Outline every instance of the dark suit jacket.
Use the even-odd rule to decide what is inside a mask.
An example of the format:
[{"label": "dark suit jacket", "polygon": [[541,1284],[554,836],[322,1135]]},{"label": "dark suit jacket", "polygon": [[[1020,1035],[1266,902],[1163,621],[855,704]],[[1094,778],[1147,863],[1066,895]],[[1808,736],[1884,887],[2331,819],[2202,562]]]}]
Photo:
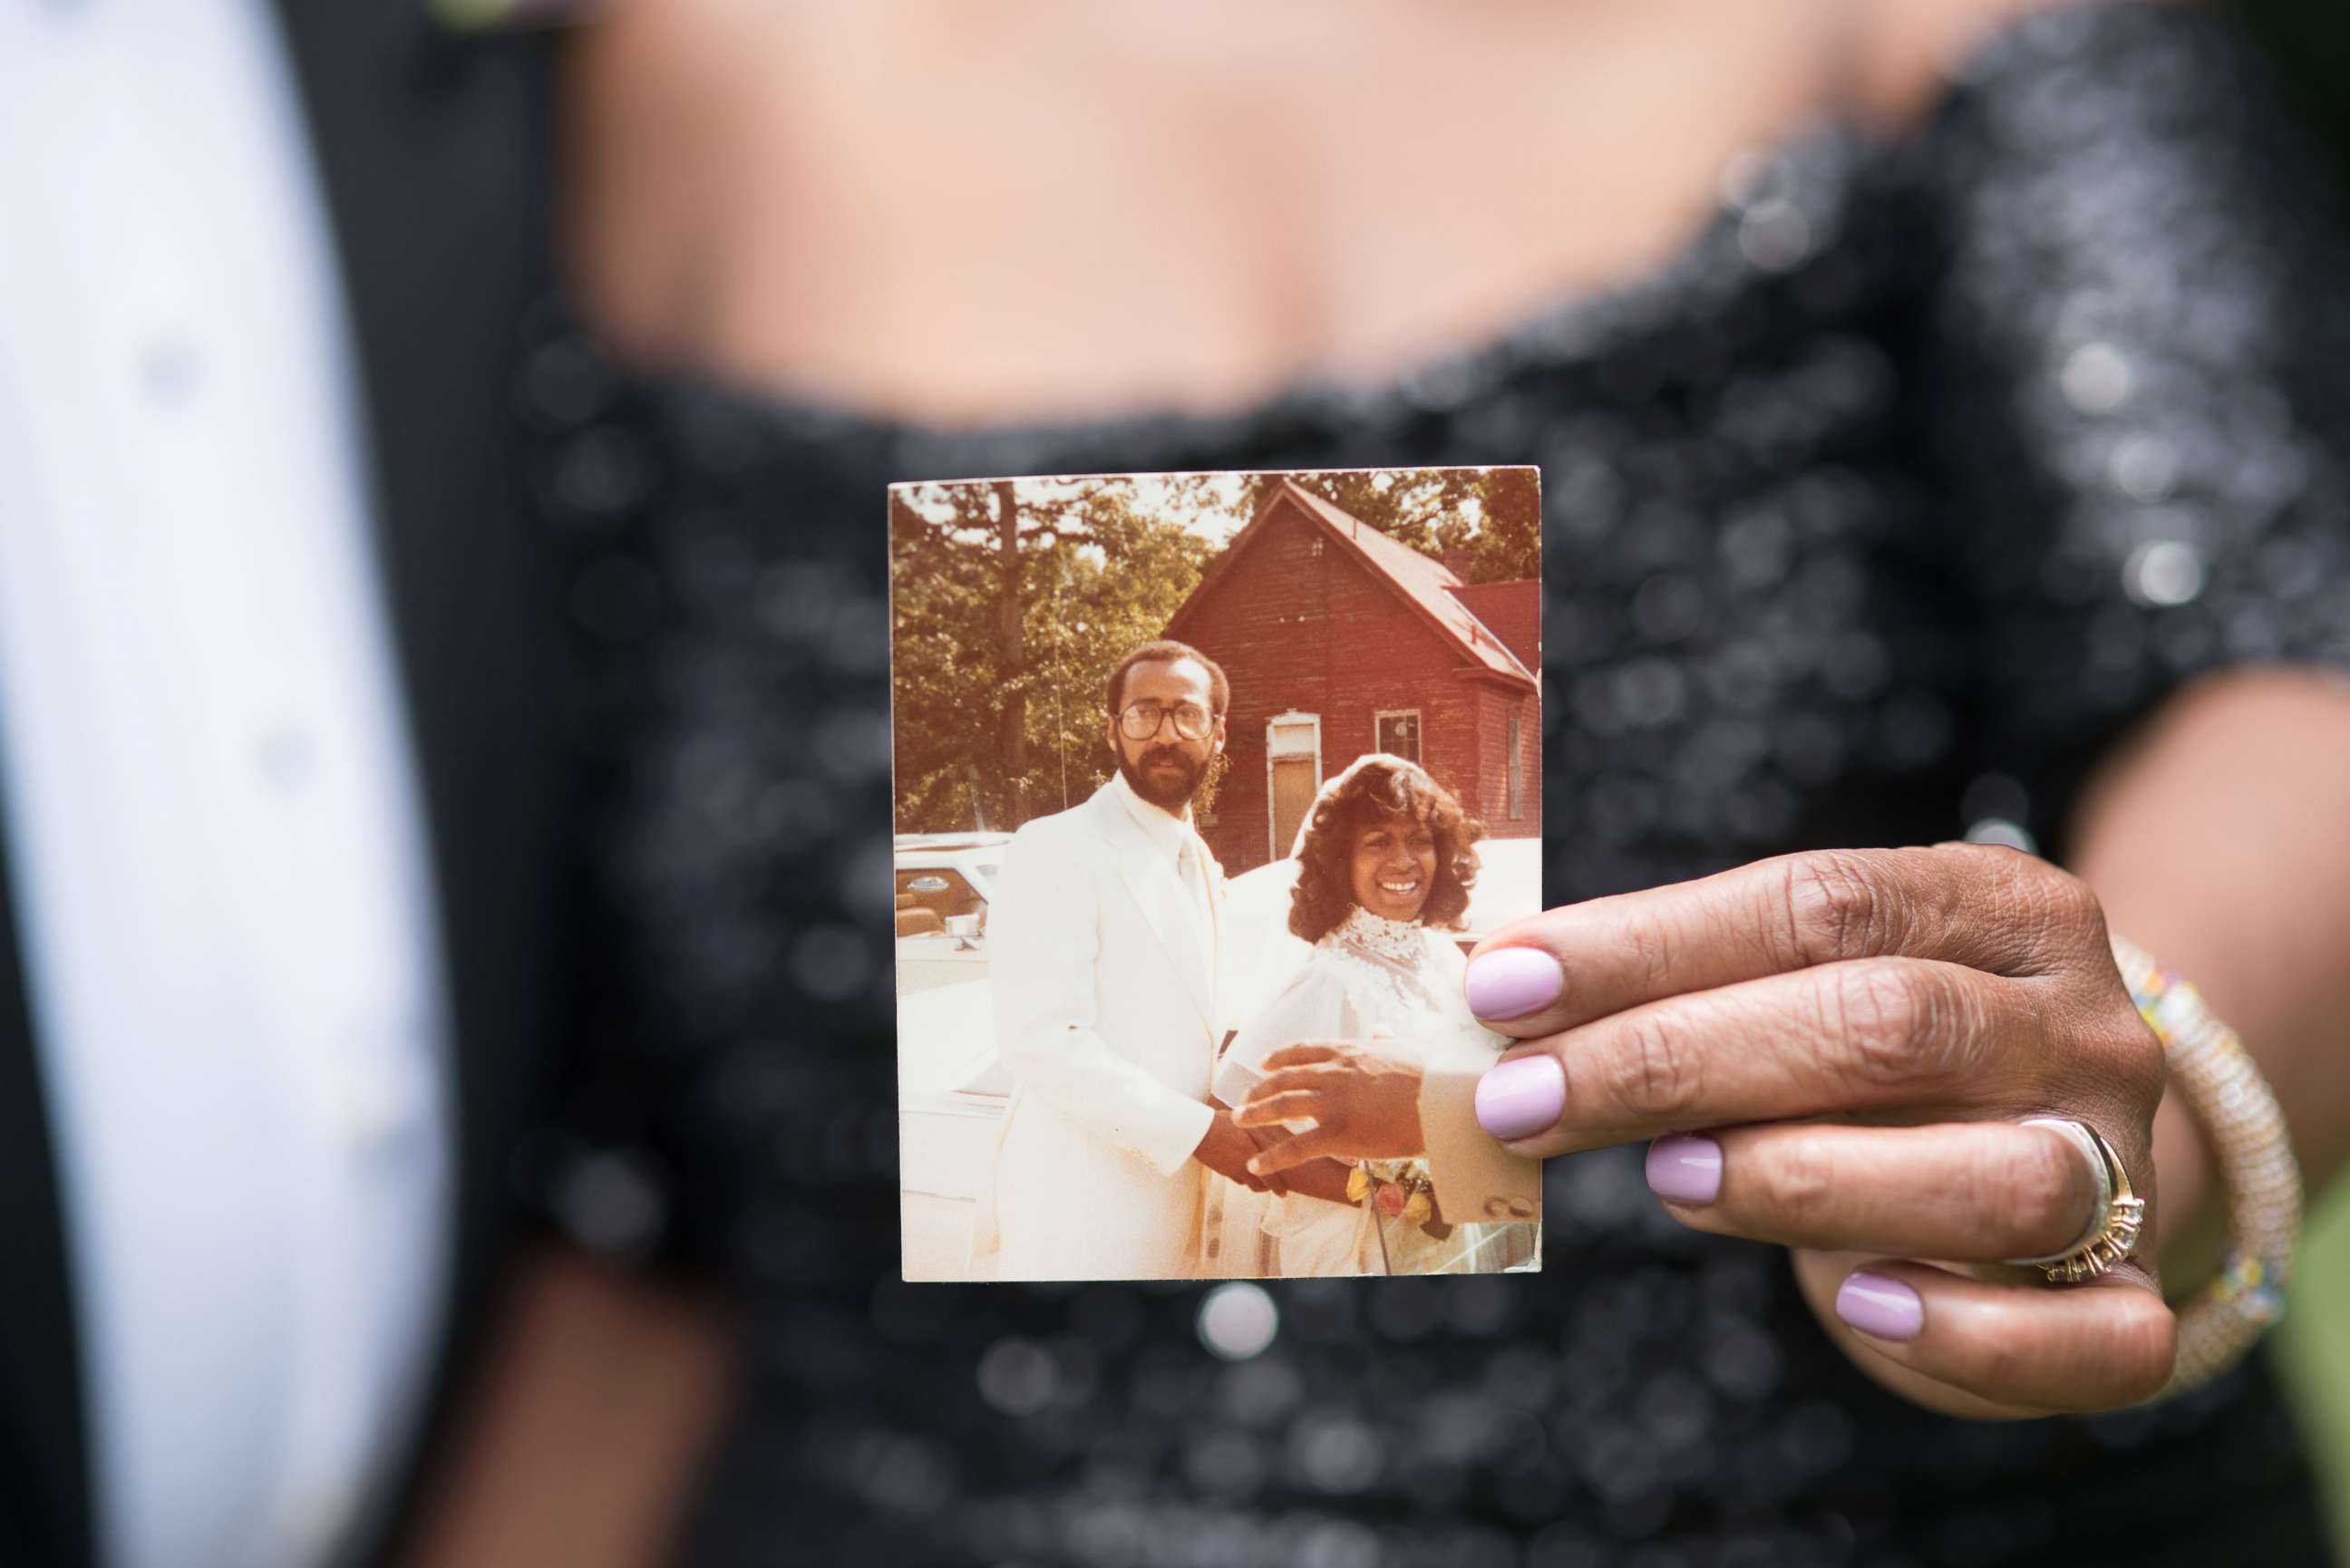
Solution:
[{"label": "dark suit jacket", "polygon": [[[544,279],[546,38],[522,36],[458,38],[432,25],[421,0],[279,0],[333,223],[362,374],[380,559],[394,619],[437,876],[447,986],[454,1011],[458,1220],[456,1290],[432,1425],[439,1422],[509,1232],[510,1150],[539,1105],[565,946],[555,915],[567,905],[558,846],[565,790],[554,720],[561,647],[529,510],[518,504],[507,435],[519,316]],[[90,1561],[92,1525],[73,1293],[17,953],[16,911],[0,897],[0,1563],[17,1568],[78,1568]],[[0,896],[9,889],[5,844],[0,844]]]}]

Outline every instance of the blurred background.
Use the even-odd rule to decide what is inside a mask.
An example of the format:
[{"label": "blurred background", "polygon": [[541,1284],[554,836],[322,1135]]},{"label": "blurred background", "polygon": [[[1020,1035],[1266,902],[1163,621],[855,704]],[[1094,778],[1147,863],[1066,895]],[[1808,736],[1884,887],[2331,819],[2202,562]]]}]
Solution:
[{"label": "blurred background", "polygon": [[2333,1505],[2336,1541],[2350,1541],[2350,1203],[2338,1195],[2317,1210],[2304,1246],[2304,1260],[2296,1298],[2274,1348],[2286,1386],[2294,1392],[2313,1441],[2322,1456]]},{"label": "blurred background", "polygon": [[[2339,1196],[2314,1210],[2296,1301],[2274,1348],[2287,1388],[2292,1389],[2326,1469],[2338,1541],[2350,1542],[2350,1199]],[[2350,8],[2321,0],[2235,0],[2230,8],[2263,45],[2282,75],[2305,121],[2325,142],[2338,177],[2350,186]]]},{"label": "blurred background", "polygon": [[[1868,843],[1984,826],[2029,845],[2064,794],[1971,769],[1937,689],[1886,690],[1887,628],[1835,618],[1858,596],[1856,537],[1901,520],[1913,472],[1856,485],[1872,444],[1896,444],[1871,289],[1919,275],[1899,255],[1914,192],[1839,230],[1865,160],[1833,138],[1704,163],[1723,221],[1677,259],[1658,295],[1569,292],[1484,357],[1403,354],[1407,309],[1386,347],[1322,365],[1314,336],[1438,294],[1380,257],[1347,293],[1314,270],[1382,247],[1325,236],[1268,286],[1244,237],[1295,236],[1301,190],[1380,219],[1363,232],[1421,254],[1526,260],[1540,244],[1463,244],[1473,219],[1528,218],[1524,232],[1604,231],[1651,179],[1562,130],[1547,71],[1561,58],[1619,95],[1582,106],[1604,140],[1644,118],[1670,164],[1699,140],[1685,102],[1778,27],[1736,0],[1674,7],[1676,52],[1607,74],[1596,57],[1495,50],[1476,72],[1393,47],[1396,36],[1451,49],[1469,31],[1389,0],[1388,84],[1431,87],[1399,110],[1335,70],[1315,99],[1232,68],[1236,28],[1288,28],[1264,59],[1348,55],[1323,26],[1339,7],[1226,5],[1178,48],[1104,73],[1083,57],[1125,29],[1072,1],[882,9],[711,1],[700,48],[664,34],[662,1],[410,0],[369,6],[0,3],[0,124],[88,155],[26,154],[0,183],[0,468],[27,417],[36,434],[63,429],[64,500],[43,517],[35,483],[32,535],[81,539],[178,506],[217,536],[337,510],[301,485],[368,472],[394,526],[380,566],[409,632],[421,780],[452,993],[457,1124],[439,1129],[429,1058],[436,997],[412,972],[337,971],[336,960],[399,947],[412,887],[380,877],[376,929],[322,923],[271,886],[308,893],[338,879],[354,831],[296,844],[278,884],[231,851],[205,863],[168,768],[140,766],[163,726],[130,711],[117,772],[135,782],[166,853],[117,885],[142,916],[167,891],[221,884],[261,933],[226,979],[184,963],[202,996],[225,995],[276,1025],[283,1062],[317,1072],[322,1139],[309,1169],[343,1175],[345,1144],[368,1152],[346,1200],[387,1170],[412,1257],[441,1257],[442,1237],[415,1223],[445,1174],[460,1189],[446,1363],[429,1291],[395,1249],[364,1246],[362,1227],[309,1213],[309,1235],[335,1238],[370,1277],[324,1247],[252,1248],[255,1295],[317,1293],[299,1357],[228,1282],[185,1344],[234,1344],[263,1376],[202,1355],[173,1362],[176,1280],[213,1285],[224,1270],[201,1224],[182,1224],[180,1178],[236,1174],[265,1199],[313,1186],[262,1158],[245,1163],[234,1117],[172,1103],[180,1079],[127,1074],[119,1103],[161,1106],[164,1137],[125,1142],[157,1205],[118,1230],[133,1348],[211,1381],[194,1397],[118,1368],[109,1391],[151,1443],[123,1469],[155,1505],[122,1562],[182,1568],[175,1529],[199,1522],[220,1542],[260,1522],[287,1564],[328,1560],[319,1542],[374,1533],[376,1497],[432,1498],[422,1545],[399,1560],[432,1568],[768,1563],[790,1555],[931,1563],[1000,1545],[997,1555],[1123,1563],[1159,1548],[1216,1549],[1211,1523],[1263,1561],[1306,1562],[1260,1526],[1280,1520],[1322,1541],[1320,1563],[1681,1565],[1742,1509],[1786,1530],[1786,1562],[1845,1562],[1820,1518],[1869,1524],[1946,1485],[1920,1509],[1947,1545],[2001,1489],[2019,1542],[2103,1511],[2165,1530],[2163,1511],[2196,1511],[2192,1487],[2216,1453],[2254,1471],[2280,1451],[2285,1424],[2264,1386],[2251,1424],[2201,1428],[2202,1449],[2159,1440],[2190,1408],[2099,1421],[1958,1428],[1904,1407],[1856,1445],[1852,1410],[1868,1392],[1789,1294],[1783,1257],[1703,1248],[1650,1202],[1638,1149],[1559,1162],[1551,1197],[1595,1247],[1526,1290],[913,1290],[895,1277],[900,1170],[886,1038],[889,744],[880,543],[883,486],[983,473],[1524,461],[1574,480],[1547,514],[1567,558],[1545,587],[1584,640],[1553,654],[1585,731],[1561,726],[1554,775],[1579,817],[1551,837],[1585,893],[1691,874],[1801,842],[1799,799],[1875,796],[1871,746],[1910,756],[1888,767],[1916,815],[1863,820]],[[1994,264],[2043,244],[2011,158],[2083,213],[2066,234],[2108,249],[2055,283],[2027,266],[1998,276],[1977,329],[1983,382],[1971,423],[1935,406],[1975,476],[2024,478],[1976,515],[2027,534],[2047,519],[2030,487],[2045,474],[1997,439],[2012,432],[1985,405],[2034,385],[2053,435],[2080,437],[2080,466],[2116,531],[2161,528],[2178,463],[2226,443],[2239,411],[2276,442],[2224,457],[2268,477],[2345,428],[2348,399],[2292,410],[2254,359],[2243,387],[2166,358],[2173,319],[2207,306],[2223,327],[2350,279],[2293,273],[2278,258],[2324,223],[2303,223],[2322,178],[2293,185],[2265,227],[2221,199],[2268,171],[2234,124],[2144,111],[2164,82],[2227,99],[2240,51],[2200,76],[2206,34],[2118,5],[2003,57],[2028,82],[1991,137],[1979,118],[1948,131],[1955,161],[1928,178],[1992,164],[1991,196],[1971,208]],[[262,700],[257,769],[249,713],[208,713],[231,736],[222,773],[261,802],[253,843],[285,848],[273,815],[307,792],[395,776],[377,753],[355,767],[272,704],[361,619],[348,602],[284,590],[272,563],[144,575],[151,541],[72,558],[85,619],[68,608],[68,674],[150,639],[166,696],[208,686],[172,638],[228,646]],[[2290,607],[2249,560],[2158,533],[2085,566],[2122,657],[2095,673],[2168,684],[2230,639],[2274,653],[2286,628],[2318,626],[2317,550],[2303,538],[2262,554],[2306,567]],[[85,1562],[75,1436],[23,1412],[78,1409],[57,1281],[0,1290],[0,1563]],[[2350,1196],[2314,1216],[2293,1307],[2270,1354],[2317,1454],[2338,1540],[2350,1542]],[[2270,57],[2350,192],[2350,13],[2327,0],[2221,0]],[[1245,374],[1175,354],[1175,406],[1247,410],[1199,423],[1136,414],[1084,435],[1020,425],[1070,407],[1159,408],[1149,369],[1113,366],[1123,332],[1185,337],[1130,305],[1214,296],[1246,342],[1286,344]],[[234,248],[250,235],[297,258],[317,251],[322,214],[285,226],[223,222],[217,166],[242,165],[248,184],[296,190],[306,112],[332,200],[358,364],[343,365],[329,285],[309,296]],[[58,1254],[37,1081],[16,1083],[0,1048],[0,1214]],[[787,325],[852,356],[879,343],[898,356],[874,380],[760,373],[804,362],[713,301],[808,306]],[[962,132],[989,127],[1028,136],[994,170],[1055,166],[1072,192],[1013,223],[1017,192],[964,190]],[[1605,166],[1578,205],[1524,194],[1535,178],[1486,155],[1497,136],[1565,143],[1565,163]],[[2125,408],[2131,363],[2102,334],[2102,290],[2135,320],[2173,422]],[[99,1003],[149,992],[108,982],[144,927],[116,909],[80,922],[96,958],[82,969]],[[198,1087],[203,1061],[167,1004],[114,1029]],[[361,1025],[340,1033],[363,1047],[348,1064],[313,1050],[320,1027],[301,980],[337,975]],[[548,250],[589,182],[572,153],[624,195],[571,242],[588,275],[563,276]],[[260,36],[279,22],[306,100],[239,90]],[[1773,665],[1836,673],[1840,707],[1773,707]],[[2221,151],[2235,178],[2196,187],[2135,137]],[[41,559],[10,571],[10,514],[0,511],[0,587],[47,608]],[[2055,1506],[2030,1494],[2071,1484],[2057,1459],[2137,1489]],[[1098,195],[1124,196],[1106,255],[1065,215]],[[980,713],[1037,664],[952,685],[946,704]],[[84,306],[97,349],[47,331],[44,288]],[[183,1458],[304,1456],[306,1463],[191,1480]],[[1362,378],[1346,393],[1306,386],[1259,410],[1299,363]],[[2043,672],[2093,662],[2064,639],[2010,639]],[[1540,29],[1570,9],[1495,0],[1476,19]],[[254,1033],[225,1005],[193,1043],[233,1056]],[[441,1474],[407,1474],[429,1382]],[[1199,109],[1203,90],[1290,112],[1224,122]],[[313,363],[256,395],[220,366]],[[356,387],[380,421],[353,454],[340,393]],[[1594,280],[1642,277],[1658,256],[1583,257]],[[267,504],[255,499],[304,445],[325,460]],[[2126,57],[2116,81],[2062,39],[2093,34]],[[81,813],[82,847],[120,868],[103,811]],[[1035,779],[1089,724],[1039,728]],[[941,354],[928,333],[961,309],[975,348]],[[1488,304],[1524,293],[1508,264],[1467,290]],[[1043,299],[1024,328],[996,325],[1022,279]],[[143,618],[106,591],[118,570],[154,590]],[[1293,166],[1249,139],[1305,121]],[[185,614],[193,585],[236,607],[202,628]],[[244,1422],[217,1444],[182,1415],[218,1408]],[[1610,519],[1650,524],[1611,559],[1600,545]],[[1573,13],[1613,28],[1648,5],[1599,3]],[[1724,696],[1700,662],[1763,671]],[[2054,289],[2093,308],[2043,332]],[[400,826],[399,804],[359,799],[351,815]],[[70,736],[78,706],[63,680],[48,716]],[[202,327],[204,284],[244,310]],[[2124,172],[2147,178],[2101,203],[2117,145]],[[1531,389],[1513,365],[1555,363],[1562,372]],[[610,929],[584,939],[569,923],[594,904]],[[886,92],[910,60],[929,93]],[[2004,546],[2026,566],[2056,529]],[[68,235],[52,248],[11,199]],[[76,89],[78,69],[114,90],[110,104]],[[832,309],[860,275],[865,315]],[[1063,118],[1093,116],[1103,134],[1072,138]],[[1162,117],[1123,122],[1124,91]],[[1487,103],[1518,107],[1480,140]],[[365,507],[333,494],[359,540]],[[987,43],[988,72],[967,69],[963,50]],[[247,1568],[232,1546],[203,1568]],[[795,66],[796,77],[762,77],[759,66]]]}]

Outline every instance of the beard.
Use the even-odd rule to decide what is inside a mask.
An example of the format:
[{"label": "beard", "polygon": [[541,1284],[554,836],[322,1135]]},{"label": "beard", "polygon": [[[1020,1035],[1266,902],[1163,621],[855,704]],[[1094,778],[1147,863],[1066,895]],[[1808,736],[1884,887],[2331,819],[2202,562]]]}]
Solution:
[{"label": "beard", "polygon": [[[1194,758],[1176,746],[1154,745],[1146,748],[1139,758],[1129,758],[1122,746],[1117,760],[1120,774],[1139,798],[1171,814],[1178,814],[1198,795],[1208,773],[1207,762]],[[1174,763],[1181,776],[1151,771],[1154,764],[1163,762]]]}]

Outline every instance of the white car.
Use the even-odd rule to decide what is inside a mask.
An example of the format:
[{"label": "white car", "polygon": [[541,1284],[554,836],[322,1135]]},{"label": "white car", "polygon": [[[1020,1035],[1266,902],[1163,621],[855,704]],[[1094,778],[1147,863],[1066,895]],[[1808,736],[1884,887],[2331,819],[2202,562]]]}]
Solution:
[{"label": "white car", "polygon": [[997,831],[957,834],[903,834],[894,839],[895,916],[900,992],[957,983],[984,975],[984,923],[1010,835]]},{"label": "white car", "polygon": [[894,841],[899,1064],[901,1124],[900,1167],[905,1275],[910,1279],[962,1279],[966,1270],[970,1218],[1013,1084],[996,1058],[987,978],[986,919],[1010,834],[900,834]]}]

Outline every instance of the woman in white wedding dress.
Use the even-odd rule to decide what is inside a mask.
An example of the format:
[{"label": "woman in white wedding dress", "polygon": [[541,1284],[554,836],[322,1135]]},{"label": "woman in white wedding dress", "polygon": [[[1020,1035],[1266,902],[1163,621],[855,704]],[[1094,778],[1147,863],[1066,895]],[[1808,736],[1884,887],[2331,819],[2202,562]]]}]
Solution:
[{"label": "woman in white wedding dress", "polygon": [[[1214,1093],[1236,1106],[1262,1075],[1264,1058],[1284,1045],[1322,1041],[1379,1041],[1383,1054],[1426,1060],[1471,1040],[1497,1055],[1510,1042],[1477,1024],[1462,999],[1462,953],[1448,933],[1459,930],[1479,864],[1474,844],[1484,831],[1454,796],[1415,763],[1387,753],[1364,755],[1323,786],[1298,836],[1288,929],[1313,948],[1302,966],[1235,1035],[1219,1064]],[[1220,1272],[1298,1277],[1369,1273],[1487,1272],[1528,1263],[1535,1253],[1537,1225],[1452,1224],[1421,1160],[1317,1161],[1287,1173],[1288,1193],[1263,1197],[1218,1180],[1222,1207],[1211,1202],[1210,1254],[1221,1259]]]}]

